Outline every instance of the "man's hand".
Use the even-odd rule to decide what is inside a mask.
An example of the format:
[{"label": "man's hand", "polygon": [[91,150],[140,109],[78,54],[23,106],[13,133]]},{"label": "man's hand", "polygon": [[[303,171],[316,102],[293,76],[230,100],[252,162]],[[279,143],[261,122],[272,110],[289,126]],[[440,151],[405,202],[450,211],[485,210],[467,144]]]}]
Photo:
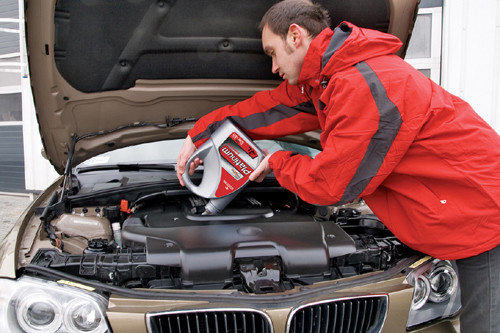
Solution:
[{"label": "man's hand", "polygon": [[272,172],[272,170],[269,166],[269,162],[268,161],[272,154],[268,154],[268,151],[264,149],[264,154],[265,152],[266,156],[255,170],[250,174],[249,179],[249,180],[257,182],[262,182],[263,180],[266,176],[267,175]]},{"label": "man's hand", "polygon": [[[185,186],[182,176],[185,171],[186,164],[190,157],[192,156],[196,149],[196,147],[193,142],[189,135],[186,138],[184,143],[179,153],[177,161],[177,176],[179,181],[182,186]],[[203,163],[202,159],[197,158],[190,164],[189,169],[189,175],[193,175],[195,170],[199,165]]]}]

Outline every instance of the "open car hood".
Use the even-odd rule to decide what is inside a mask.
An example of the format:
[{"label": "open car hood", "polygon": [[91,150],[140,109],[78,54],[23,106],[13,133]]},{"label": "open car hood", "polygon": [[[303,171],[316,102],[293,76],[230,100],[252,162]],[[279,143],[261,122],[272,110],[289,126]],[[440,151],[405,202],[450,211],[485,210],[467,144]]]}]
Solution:
[{"label": "open car hood", "polygon": [[[281,80],[271,73],[270,58],[263,53],[257,24],[274,1],[253,0],[210,1],[196,0],[139,0],[119,1],[25,0],[26,33],[30,73],[38,122],[46,155],[59,173],[63,172],[69,158],[73,166],[102,152],[140,143],[166,139],[183,138],[195,120],[214,109],[227,104],[233,104],[259,91],[274,88]],[[329,0],[317,1],[330,11],[333,27],[346,20],[358,25],[391,33],[399,37],[405,43],[398,55],[404,56],[414,23],[419,0]],[[290,138],[303,144],[318,145],[318,133]]]}]

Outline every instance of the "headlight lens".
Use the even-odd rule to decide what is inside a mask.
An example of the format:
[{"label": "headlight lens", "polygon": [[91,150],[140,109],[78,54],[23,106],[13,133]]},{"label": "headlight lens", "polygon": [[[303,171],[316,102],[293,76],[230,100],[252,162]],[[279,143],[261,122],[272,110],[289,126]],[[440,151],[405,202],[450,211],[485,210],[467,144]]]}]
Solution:
[{"label": "headlight lens", "polygon": [[414,294],[407,324],[409,330],[417,328],[426,323],[436,320],[451,317],[458,313],[461,307],[460,298],[460,292],[458,282],[458,277],[451,263],[447,261],[442,261],[436,259],[428,261],[417,267],[407,275],[407,279],[410,284],[414,286]]},{"label": "headlight lens", "polygon": [[429,298],[430,292],[431,287],[430,286],[429,280],[424,276],[418,276],[415,283],[414,290],[414,294],[412,302],[412,309],[420,309],[421,307],[425,305]]},{"label": "headlight lens", "polygon": [[104,320],[101,314],[95,306],[95,305],[85,300],[81,301],[78,300],[72,303],[68,308],[68,314],[65,318],[66,326],[77,332],[96,332]]},{"label": "headlight lens", "polygon": [[20,326],[27,332],[55,332],[60,327],[62,322],[60,306],[57,303],[52,297],[42,294],[34,293],[29,297],[25,297],[19,300],[16,313],[17,320]]},{"label": "headlight lens", "polygon": [[45,332],[104,333],[109,331],[105,315],[105,310],[107,306],[107,299],[95,293],[68,286],[63,284],[28,277],[24,277],[16,281],[0,279],[0,331],[19,332]]},{"label": "headlight lens", "polygon": [[432,302],[439,303],[449,300],[451,296],[455,294],[457,290],[458,286],[458,279],[457,275],[451,267],[444,265],[434,268],[429,274],[429,279],[431,290],[429,297]]}]

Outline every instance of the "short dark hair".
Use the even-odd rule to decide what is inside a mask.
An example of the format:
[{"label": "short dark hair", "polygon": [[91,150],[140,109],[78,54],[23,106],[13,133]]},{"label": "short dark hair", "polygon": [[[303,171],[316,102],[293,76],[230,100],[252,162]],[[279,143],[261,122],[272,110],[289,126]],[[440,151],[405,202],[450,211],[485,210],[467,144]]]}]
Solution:
[{"label": "short dark hair", "polygon": [[263,16],[259,25],[261,32],[266,25],[270,28],[272,32],[280,36],[285,39],[287,35],[290,25],[294,23],[306,29],[313,38],[317,36],[323,29],[330,26],[330,20],[328,12],[323,7],[308,0],[283,0],[273,5]]}]

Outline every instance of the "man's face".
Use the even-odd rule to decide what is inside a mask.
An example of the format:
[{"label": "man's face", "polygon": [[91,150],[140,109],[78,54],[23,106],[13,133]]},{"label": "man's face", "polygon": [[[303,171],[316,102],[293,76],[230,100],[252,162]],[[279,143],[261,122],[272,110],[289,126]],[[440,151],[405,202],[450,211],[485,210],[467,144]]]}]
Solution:
[{"label": "man's face", "polygon": [[262,41],[264,52],[272,58],[272,73],[278,73],[284,80],[288,80],[289,83],[293,85],[297,85],[302,65],[304,59],[304,55],[302,52],[298,51],[296,46],[293,42],[293,38],[290,36],[285,40],[280,36],[272,32],[267,25],[263,28],[262,35]]}]

